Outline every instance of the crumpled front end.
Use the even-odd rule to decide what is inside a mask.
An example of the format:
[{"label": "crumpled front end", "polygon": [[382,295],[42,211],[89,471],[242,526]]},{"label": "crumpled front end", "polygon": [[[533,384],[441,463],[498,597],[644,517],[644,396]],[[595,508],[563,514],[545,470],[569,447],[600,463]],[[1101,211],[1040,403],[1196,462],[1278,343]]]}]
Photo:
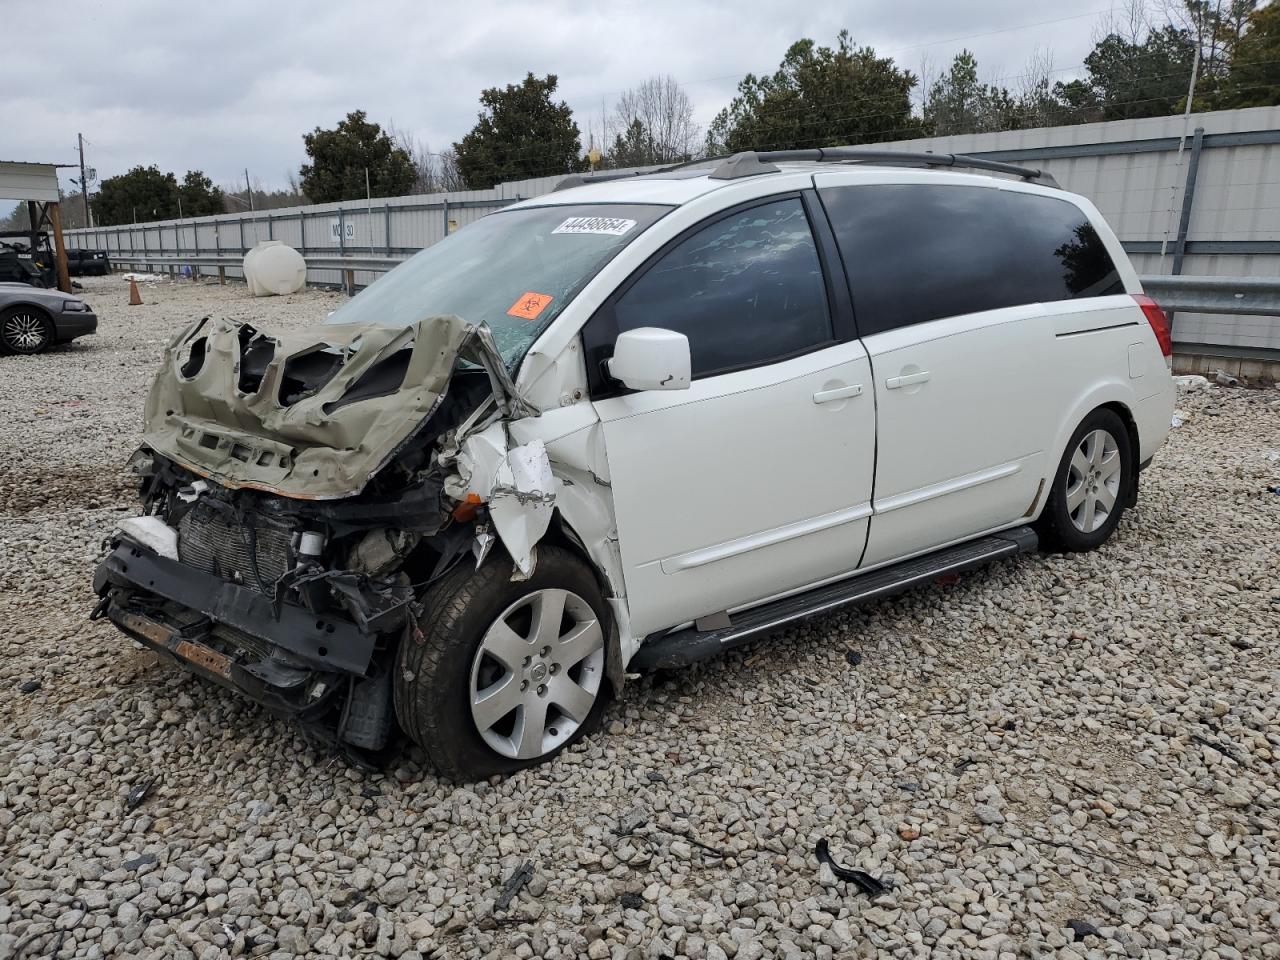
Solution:
[{"label": "crumpled front end", "polygon": [[372,324],[324,325],[286,333],[267,333],[245,323],[205,318],[191,325],[171,341],[146,403],[144,440],[152,450],[226,487],[257,489],[308,500],[334,499],[356,495],[429,421],[448,389],[460,359],[486,372],[502,407],[518,404],[504,365],[486,328],[473,326],[455,316],[441,316],[399,328]]},{"label": "crumpled front end", "polygon": [[95,575],[98,610],[130,636],[203,676],[322,731],[336,742],[373,751],[385,745],[393,725],[392,676],[398,646],[419,639],[423,590],[459,563],[481,565],[498,543],[512,556],[516,578],[533,572],[537,544],[549,531],[561,487],[542,441],[513,441],[509,424],[535,412],[517,394],[487,329],[444,316],[403,328],[328,325],[294,333],[271,333],[230,321],[199,321],[173,339],[147,402],[145,443],[132,462],[141,484],[142,515],[123,521]]}]

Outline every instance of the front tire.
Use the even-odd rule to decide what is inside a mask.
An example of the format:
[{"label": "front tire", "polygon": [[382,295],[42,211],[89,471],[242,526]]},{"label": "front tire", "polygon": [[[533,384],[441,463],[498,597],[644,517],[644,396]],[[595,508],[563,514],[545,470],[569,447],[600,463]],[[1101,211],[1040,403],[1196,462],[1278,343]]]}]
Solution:
[{"label": "front tire", "polygon": [[532,577],[513,583],[511,559],[496,556],[478,571],[465,561],[427,592],[418,636],[405,638],[398,653],[394,682],[395,709],[403,730],[425,750],[436,769],[451,780],[472,781],[525,768],[548,760],[598,727],[607,696],[608,611],[593,573],[573,554],[552,545],[541,545]]},{"label": "front tire", "polygon": [[1051,549],[1070,552],[1082,552],[1095,549],[1109,539],[1123,516],[1133,479],[1132,441],[1126,425],[1114,411],[1102,407],[1089,414],[1072,435],[1054,478],[1049,497],[1037,526],[1042,542]]},{"label": "front tire", "polygon": [[48,316],[37,308],[19,305],[0,312],[0,350],[6,353],[28,355],[40,353],[49,347],[54,339],[53,326]]}]

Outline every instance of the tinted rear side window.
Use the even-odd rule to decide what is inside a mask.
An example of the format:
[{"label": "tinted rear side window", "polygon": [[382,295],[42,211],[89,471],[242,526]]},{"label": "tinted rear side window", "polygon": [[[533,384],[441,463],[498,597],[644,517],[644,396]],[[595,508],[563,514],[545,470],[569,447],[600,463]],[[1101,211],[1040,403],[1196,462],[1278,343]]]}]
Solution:
[{"label": "tinted rear side window", "polygon": [[866,335],[930,320],[1024,304],[1121,293],[1123,289],[1119,274],[1099,235],[1080,209],[1066,200],[991,188],[919,185],[829,186],[818,191],[828,211],[850,282],[860,334]]}]

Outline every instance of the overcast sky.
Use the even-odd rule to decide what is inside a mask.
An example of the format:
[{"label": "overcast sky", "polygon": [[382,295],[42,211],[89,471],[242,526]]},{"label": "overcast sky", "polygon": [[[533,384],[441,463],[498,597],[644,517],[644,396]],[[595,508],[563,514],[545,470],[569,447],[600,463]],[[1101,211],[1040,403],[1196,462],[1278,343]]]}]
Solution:
[{"label": "overcast sky", "polygon": [[[653,74],[669,73],[687,88],[703,128],[730,98],[742,73],[773,71],[790,42],[805,36],[830,45],[841,28],[918,74],[926,56],[937,73],[964,46],[976,52],[983,75],[1014,84],[1034,51],[1051,51],[1059,79],[1076,75],[1111,4],[1105,1],[1073,6],[1047,0],[871,0],[848,4],[737,0],[730,3],[665,0],[628,3],[363,0],[357,3],[290,0],[227,0],[194,7],[153,0],[107,3],[58,0],[56,34],[49,41],[5,44],[5,73],[9,87],[0,142],[0,159],[74,162],[77,131],[86,136],[88,161],[103,179],[141,163],[177,172],[202,168],[218,185],[242,181],[244,168],[267,187],[280,187],[305,159],[301,135],[317,126],[332,126],[350,110],[364,108],[372,119],[410,131],[439,152],[474,125],[480,89],[519,81],[526,72],[555,73],[584,133],[621,91]],[[0,0],[0,22],[29,22],[33,7],[25,0]]]}]

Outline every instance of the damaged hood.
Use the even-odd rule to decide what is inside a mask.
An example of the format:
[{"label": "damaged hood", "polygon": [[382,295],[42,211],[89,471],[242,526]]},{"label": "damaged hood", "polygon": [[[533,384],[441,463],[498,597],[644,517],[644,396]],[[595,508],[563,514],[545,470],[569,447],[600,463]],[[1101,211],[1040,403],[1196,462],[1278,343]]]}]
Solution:
[{"label": "damaged hood", "polygon": [[260,489],[299,499],[334,499],[357,494],[423,427],[442,400],[460,358],[486,369],[497,405],[506,416],[523,416],[533,412],[519,397],[487,327],[473,325],[455,316],[436,316],[403,327],[372,324],[319,325],[299,331],[271,332],[232,320],[204,318],[179,333],[170,343],[145,407],[144,442],[155,451],[227,487]]}]

